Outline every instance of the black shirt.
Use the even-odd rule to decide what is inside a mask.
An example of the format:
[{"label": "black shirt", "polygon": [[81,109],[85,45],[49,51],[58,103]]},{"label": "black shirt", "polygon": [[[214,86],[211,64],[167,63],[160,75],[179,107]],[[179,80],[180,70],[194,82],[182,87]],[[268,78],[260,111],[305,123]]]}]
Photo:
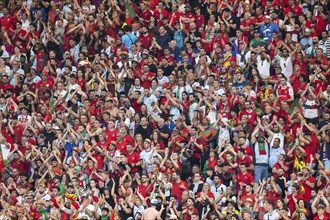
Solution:
[{"label": "black shirt", "polygon": [[139,125],[136,130],[135,132],[135,136],[137,134],[141,134],[144,141],[146,138],[150,138],[152,134],[153,131],[151,127],[149,126],[148,126],[145,128],[144,128],[140,125]]},{"label": "black shirt", "polygon": [[197,38],[201,38],[202,36],[200,32],[196,30],[197,31],[191,32],[189,32],[189,41],[192,45],[192,48],[196,48],[196,44]]},{"label": "black shirt", "polygon": [[[168,134],[170,136],[171,134],[170,129],[168,127],[164,126],[161,128],[158,127],[159,132],[163,133],[164,134]],[[165,146],[166,148],[168,144],[168,138],[165,138],[161,137],[162,140]]]},{"label": "black shirt", "polygon": [[230,25],[235,24],[236,24],[236,28],[235,29],[231,27],[230,26],[229,36],[231,37],[235,37],[236,35],[237,26],[238,28],[240,24],[238,23],[240,23],[238,18],[230,17],[232,18],[228,19],[228,21]]}]

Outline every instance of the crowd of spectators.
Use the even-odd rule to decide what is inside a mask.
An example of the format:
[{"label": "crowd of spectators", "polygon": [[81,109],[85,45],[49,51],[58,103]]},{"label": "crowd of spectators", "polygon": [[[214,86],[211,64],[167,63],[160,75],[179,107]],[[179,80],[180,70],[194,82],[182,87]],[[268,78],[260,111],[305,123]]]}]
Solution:
[{"label": "crowd of spectators", "polygon": [[326,0],[204,0],[200,1],[170,0],[105,0],[2,0],[0,4],[0,174],[0,219],[37,220],[81,219],[114,220],[168,220],[330,220],[330,215],[330,3]]}]

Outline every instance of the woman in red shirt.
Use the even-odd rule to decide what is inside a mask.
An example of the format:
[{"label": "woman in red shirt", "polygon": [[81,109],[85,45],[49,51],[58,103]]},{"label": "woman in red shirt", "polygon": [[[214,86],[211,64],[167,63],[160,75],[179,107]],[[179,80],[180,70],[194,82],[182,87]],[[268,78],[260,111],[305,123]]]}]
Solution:
[{"label": "woman in red shirt", "polygon": [[161,137],[159,131],[155,130],[154,132],[153,130],[153,133],[151,137],[151,147],[155,147],[156,148],[158,152],[164,152],[165,146],[162,140],[161,141]]}]

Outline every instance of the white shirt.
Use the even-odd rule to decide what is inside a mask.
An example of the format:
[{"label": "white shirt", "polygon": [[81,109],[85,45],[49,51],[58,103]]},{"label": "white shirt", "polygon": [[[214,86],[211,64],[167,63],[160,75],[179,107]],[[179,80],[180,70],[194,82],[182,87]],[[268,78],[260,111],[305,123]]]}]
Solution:
[{"label": "white shirt", "polygon": [[158,101],[158,100],[156,96],[155,95],[151,95],[148,97],[144,97],[143,103],[147,106],[147,109],[151,111],[152,109],[151,103],[152,104],[154,101],[157,105]]},{"label": "white shirt", "polygon": [[[37,83],[41,81],[42,80],[39,76],[35,76],[32,80],[33,83]],[[25,78],[24,83],[26,83],[30,84],[28,80],[26,79]]]},{"label": "white shirt", "polygon": [[282,72],[288,80],[289,78],[290,80],[290,76],[291,76],[293,71],[293,67],[292,60],[290,56],[289,55],[287,59],[286,59],[277,55],[277,56],[274,57],[278,60],[278,61],[281,67],[282,71]]},{"label": "white shirt", "polygon": [[30,25],[30,21],[28,19],[24,21],[22,20],[21,19],[22,25],[22,29],[26,30],[27,31],[28,30]]},{"label": "white shirt", "polygon": [[225,193],[226,191],[226,186],[224,184],[220,184],[217,188],[215,185],[211,186],[211,191],[214,195],[215,200],[218,199],[218,198],[220,195]]},{"label": "white shirt", "polygon": [[274,209],[273,212],[269,213],[269,212],[265,214],[263,219],[266,220],[276,220],[280,219],[280,216]]},{"label": "white shirt", "polygon": [[310,100],[307,99],[305,103],[303,104],[306,106],[311,108],[305,108],[303,112],[304,117],[308,119],[310,119],[317,118],[318,116],[318,108],[314,108],[319,105],[313,100],[314,101]]},{"label": "white shirt", "polygon": [[196,103],[198,102],[194,102],[194,103],[190,105],[189,110],[189,115],[191,122],[193,119],[194,115],[194,111],[195,111],[198,104]]},{"label": "white shirt", "polygon": [[162,78],[157,77],[158,83],[159,85],[163,85],[165,83],[169,82],[169,81],[168,77],[164,76],[160,77]]},{"label": "white shirt", "polygon": [[1,57],[1,58],[5,58],[5,59],[10,57],[8,52],[6,50],[5,46],[1,46],[0,50],[3,51]]},{"label": "white shirt", "polygon": [[[237,53],[236,55],[237,57],[238,64],[241,68],[245,68],[246,66],[249,62],[251,54],[251,51],[249,51],[244,55],[244,53],[242,53],[242,55]],[[244,56],[244,57],[242,60],[242,56]]]},{"label": "white shirt", "polygon": [[[116,159],[114,158],[119,158],[120,156],[120,152],[117,150],[113,151],[115,152],[108,152],[108,156],[111,156],[109,157]],[[109,170],[112,171],[113,171],[113,167],[115,163],[112,161],[108,159],[109,163],[108,161]]]},{"label": "white shirt", "polygon": [[[257,68],[261,77],[264,78],[270,77],[270,68],[271,62],[269,62],[268,63],[267,58],[264,60],[262,60],[260,55],[258,55],[257,60]],[[269,59],[269,55],[267,55],[268,57]]]},{"label": "white shirt", "polygon": [[219,133],[218,140],[218,144],[220,147],[224,147],[222,145],[225,141],[229,141],[230,139],[230,133],[227,127],[223,127],[219,126]]},{"label": "white shirt", "polygon": [[[10,151],[10,147],[12,146],[8,147],[4,144],[1,144],[0,147],[1,147],[1,151],[3,160],[9,159],[8,158]],[[8,144],[10,145],[9,142]]]},{"label": "white shirt", "polygon": [[156,157],[156,153],[152,150],[150,149],[149,151],[143,150],[140,154],[140,158],[142,161],[142,167],[145,168],[148,173],[151,173],[151,160],[155,155]]},{"label": "white shirt", "polygon": [[19,122],[20,121],[22,123],[31,122],[32,118],[30,115],[25,115],[27,116],[21,115],[20,114],[17,118]]},{"label": "white shirt", "polygon": [[185,91],[189,94],[193,92],[192,87],[191,89],[190,85],[186,85],[184,86],[175,86],[174,90],[173,88],[173,93],[177,94],[176,95],[176,98],[180,101],[182,101],[182,92]]},{"label": "white shirt", "polygon": [[[203,112],[203,116],[208,117],[210,120],[210,124],[211,124],[215,123],[217,119],[216,120],[217,116],[217,111],[212,109],[208,112],[208,115],[206,112],[206,106],[203,106],[200,108]],[[216,106],[213,102],[212,104],[215,109],[216,109]]]},{"label": "white shirt", "polygon": [[134,86],[133,89],[133,93],[137,91],[141,92],[140,93],[140,98],[144,93],[144,89],[145,88],[141,87],[138,88]]}]

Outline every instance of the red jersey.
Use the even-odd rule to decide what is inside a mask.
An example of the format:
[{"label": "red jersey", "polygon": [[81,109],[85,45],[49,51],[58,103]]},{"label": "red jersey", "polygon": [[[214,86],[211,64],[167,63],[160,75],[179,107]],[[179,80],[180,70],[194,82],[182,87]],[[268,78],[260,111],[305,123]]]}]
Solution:
[{"label": "red jersey", "polygon": [[152,80],[155,76],[156,75],[152,72],[150,72],[146,74],[145,73],[141,73],[140,77],[142,80],[141,86],[144,88],[151,88],[151,82]]},{"label": "red jersey", "polygon": [[197,15],[195,19],[196,25],[197,25],[197,29],[199,29],[199,28],[204,26],[205,22],[205,18],[203,14],[199,14],[201,15]]},{"label": "red jersey", "polygon": [[148,33],[147,35],[142,34],[142,35],[139,36],[140,40],[141,40],[141,46],[144,48],[150,48],[152,40],[153,37]]},{"label": "red jersey", "polygon": [[162,20],[161,18],[161,14],[162,16],[162,17],[166,17],[170,18],[171,16],[171,15],[168,11],[164,10],[160,11],[159,10],[155,10],[154,9],[153,14],[157,19],[157,20],[161,21]]},{"label": "red jersey", "polygon": [[247,124],[248,122],[251,126],[252,125],[256,124],[257,118],[258,117],[257,113],[253,110],[252,109],[249,113],[247,110],[242,110],[244,111],[241,111],[239,115],[242,120],[242,116],[247,116],[248,119]]},{"label": "red jersey", "polygon": [[[127,159],[129,165],[130,163],[130,165],[138,163],[140,160],[140,155],[138,153],[134,152],[130,155],[131,154],[127,154]],[[133,173],[138,171],[138,167],[134,166],[134,168],[133,166],[131,172],[133,172]]]},{"label": "red jersey", "polygon": [[244,173],[246,174],[240,173],[239,172],[236,176],[237,183],[237,187],[236,188],[237,192],[241,189],[243,194],[245,194],[245,186],[242,185],[242,183],[247,184],[252,184],[254,181],[254,177],[249,173]]},{"label": "red jersey", "polygon": [[2,16],[0,19],[1,27],[4,27],[6,30],[9,36],[11,36],[13,32],[11,31],[15,29],[16,19],[14,16],[8,15],[6,16]]},{"label": "red jersey", "polygon": [[138,16],[143,19],[144,19],[143,23],[142,21],[143,25],[148,25],[148,22],[145,21],[149,21],[152,15],[152,13],[148,10],[143,11],[145,12],[140,11],[138,12]]},{"label": "red jersey", "polygon": [[[190,13],[186,14],[182,14],[181,16],[185,18],[189,18],[190,19],[195,18],[194,14]],[[190,30],[190,23],[186,23],[185,26],[185,30],[191,31]]]},{"label": "red jersey", "polygon": [[[293,194],[291,194],[287,196],[288,202],[288,204],[287,205],[290,211],[290,213],[293,213],[295,210],[296,209],[294,200],[293,199]],[[294,197],[298,202],[299,199],[303,199],[301,195],[299,193],[298,195]]]},{"label": "red jersey", "polygon": [[304,149],[305,149],[306,155],[306,163],[307,163],[316,162],[314,161],[310,161],[310,155],[313,155],[314,156],[318,149],[319,140],[318,139],[313,133],[310,140],[310,144],[306,145]]},{"label": "red jersey", "polygon": [[[111,131],[108,129],[107,129],[104,131],[107,136],[107,142],[110,143],[112,141],[116,141],[116,134],[119,132],[117,131],[119,130],[115,129],[112,131]],[[108,148],[107,146],[106,150]]]},{"label": "red jersey", "polygon": [[330,219],[330,214],[329,214],[325,212],[324,213],[322,218],[320,218],[318,214],[312,219],[314,220],[325,220]]},{"label": "red jersey", "polygon": [[2,92],[2,93],[6,91],[7,89],[11,89],[14,90],[15,89],[14,86],[8,83],[5,85],[1,84],[0,87],[0,92]]},{"label": "red jersey", "polygon": [[122,139],[123,139],[123,142],[129,143],[133,143],[133,139],[131,135],[129,134],[125,135]]},{"label": "red jersey", "polygon": [[180,12],[176,12],[173,14],[172,12],[172,19],[173,17],[171,25],[173,28],[175,24],[178,20],[179,21],[181,14]]},{"label": "red jersey", "polygon": [[120,142],[117,142],[116,149],[117,150],[121,152],[119,153],[123,153],[126,152],[126,147],[127,143],[123,141],[119,143]]},{"label": "red jersey", "polygon": [[[245,154],[252,157],[253,156],[253,152],[252,148],[251,148],[247,146],[243,148],[245,152]],[[234,147],[235,152],[238,152],[239,147],[237,146]]]},{"label": "red jersey", "polygon": [[[311,194],[312,188],[309,187],[306,183],[306,181],[300,181],[300,183],[304,188],[305,194],[304,192],[303,198],[305,202],[310,201],[311,197]],[[316,183],[316,181],[314,177],[310,176],[307,179],[308,182],[312,183]]]},{"label": "red jersey", "polygon": [[[176,143],[181,143],[184,139],[185,138],[179,135],[175,136],[177,137],[170,137],[168,141],[169,143],[173,140],[175,140]],[[177,152],[181,151],[181,147],[180,149],[178,145],[177,147],[177,144],[173,144],[172,146],[172,150],[173,152]]]},{"label": "red jersey", "polygon": [[53,88],[53,80],[50,78],[49,78],[45,81],[47,82],[39,81],[36,85],[36,89],[38,89],[38,94],[36,94],[40,97],[38,98],[44,98],[45,91]]},{"label": "red jersey", "polygon": [[[186,190],[187,188],[188,190],[188,183],[182,180],[178,183],[172,182],[172,195],[176,195],[177,197],[177,201],[181,202],[182,198],[182,192]],[[179,186],[184,186],[185,189],[182,189],[183,187],[182,188]]]}]

